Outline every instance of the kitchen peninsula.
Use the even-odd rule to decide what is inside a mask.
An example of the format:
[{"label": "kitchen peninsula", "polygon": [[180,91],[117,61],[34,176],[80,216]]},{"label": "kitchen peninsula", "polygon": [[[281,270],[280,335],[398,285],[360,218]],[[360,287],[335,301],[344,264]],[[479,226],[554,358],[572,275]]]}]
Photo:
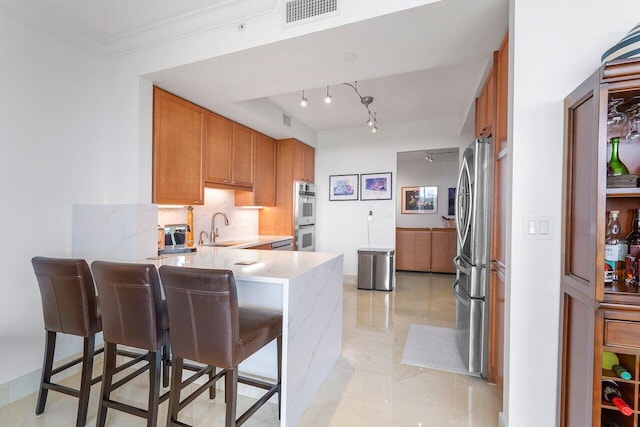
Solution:
[{"label": "kitchen peninsula", "polygon": [[[169,255],[154,262],[156,266],[167,265],[199,268],[226,269],[233,271],[237,287],[239,304],[277,310],[283,313],[283,333],[281,426],[294,426],[341,354],[342,323],[343,256],[328,253],[236,249],[199,246],[196,253]],[[240,364],[240,372],[270,378],[276,378],[276,347],[274,342]]]}]

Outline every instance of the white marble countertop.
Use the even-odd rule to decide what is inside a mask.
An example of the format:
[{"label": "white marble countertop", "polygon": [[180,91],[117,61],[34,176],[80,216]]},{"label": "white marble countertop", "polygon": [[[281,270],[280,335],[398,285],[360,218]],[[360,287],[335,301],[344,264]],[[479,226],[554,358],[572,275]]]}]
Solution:
[{"label": "white marble countertop", "polygon": [[277,283],[282,283],[342,255],[328,253],[295,251],[260,250],[199,246],[196,252],[183,254],[166,254],[160,259],[151,261],[158,267],[162,265],[169,265],[199,268],[226,269],[233,271],[236,280],[247,280]]},{"label": "white marble countertop", "polygon": [[[225,247],[231,248],[238,249],[267,244],[290,239],[293,239],[293,236],[265,235],[259,235],[255,236],[251,236],[233,239],[229,239],[216,241],[216,244],[223,245],[227,243],[232,243],[233,245]],[[202,246],[198,246],[199,249]]]}]

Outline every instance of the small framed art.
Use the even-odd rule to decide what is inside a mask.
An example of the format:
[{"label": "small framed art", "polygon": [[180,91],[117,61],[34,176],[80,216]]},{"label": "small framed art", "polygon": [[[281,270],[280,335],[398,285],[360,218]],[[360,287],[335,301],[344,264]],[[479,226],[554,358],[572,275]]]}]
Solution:
[{"label": "small framed art", "polygon": [[392,172],[382,173],[361,174],[360,197],[361,200],[388,200],[392,199]]},{"label": "small framed art", "polygon": [[402,197],[401,214],[430,214],[437,213],[437,186],[431,187],[402,187]]},{"label": "small framed art", "polygon": [[329,178],[330,182],[329,187],[329,201],[358,200],[358,174],[352,174],[350,175],[330,175]]}]

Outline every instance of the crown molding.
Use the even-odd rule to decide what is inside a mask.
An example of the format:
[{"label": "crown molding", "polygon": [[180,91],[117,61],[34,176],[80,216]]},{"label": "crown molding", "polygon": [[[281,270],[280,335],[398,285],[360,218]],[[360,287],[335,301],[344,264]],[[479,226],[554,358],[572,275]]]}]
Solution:
[{"label": "crown molding", "polygon": [[248,19],[269,13],[277,6],[279,0],[227,0],[206,8],[201,9],[144,27],[129,33],[124,34],[105,40],[83,31],[65,22],[28,0],[0,0],[0,11],[12,16],[101,58],[113,58],[189,36],[211,30],[237,21],[241,19]]}]

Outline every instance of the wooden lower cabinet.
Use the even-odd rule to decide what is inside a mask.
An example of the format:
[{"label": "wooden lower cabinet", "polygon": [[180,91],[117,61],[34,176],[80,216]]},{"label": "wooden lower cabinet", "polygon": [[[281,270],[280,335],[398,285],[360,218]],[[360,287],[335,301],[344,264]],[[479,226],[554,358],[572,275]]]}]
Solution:
[{"label": "wooden lower cabinet", "polygon": [[[623,416],[624,426],[633,427],[640,427],[640,396],[638,388],[640,384],[640,306],[612,304],[605,303],[600,305],[596,315],[596,323],[602,334],[596,334],[596,348],[614,353],[618,356],[621,366],[631,374],[629,381],[618,377],[614,371],[603,369],[602,364],[602,353],[596,354],[595,367],[596,374],[594,379],[596,383],[607,380],[615,381],[621,391],[623,399],[633,411],[632,416]],[[594,419],[600,420],[619,411],[612,403],[603,400],[601,388],[594,387]]]},{"label": "wooden lower cabinet", "polygon": [[455,273],[455,268],[453,264],[453,259],[456,255],[457,247],[455,229],[437,228],[396,228],[396,252],[395,256],[396,270],[416,271],[442,273]]}]

